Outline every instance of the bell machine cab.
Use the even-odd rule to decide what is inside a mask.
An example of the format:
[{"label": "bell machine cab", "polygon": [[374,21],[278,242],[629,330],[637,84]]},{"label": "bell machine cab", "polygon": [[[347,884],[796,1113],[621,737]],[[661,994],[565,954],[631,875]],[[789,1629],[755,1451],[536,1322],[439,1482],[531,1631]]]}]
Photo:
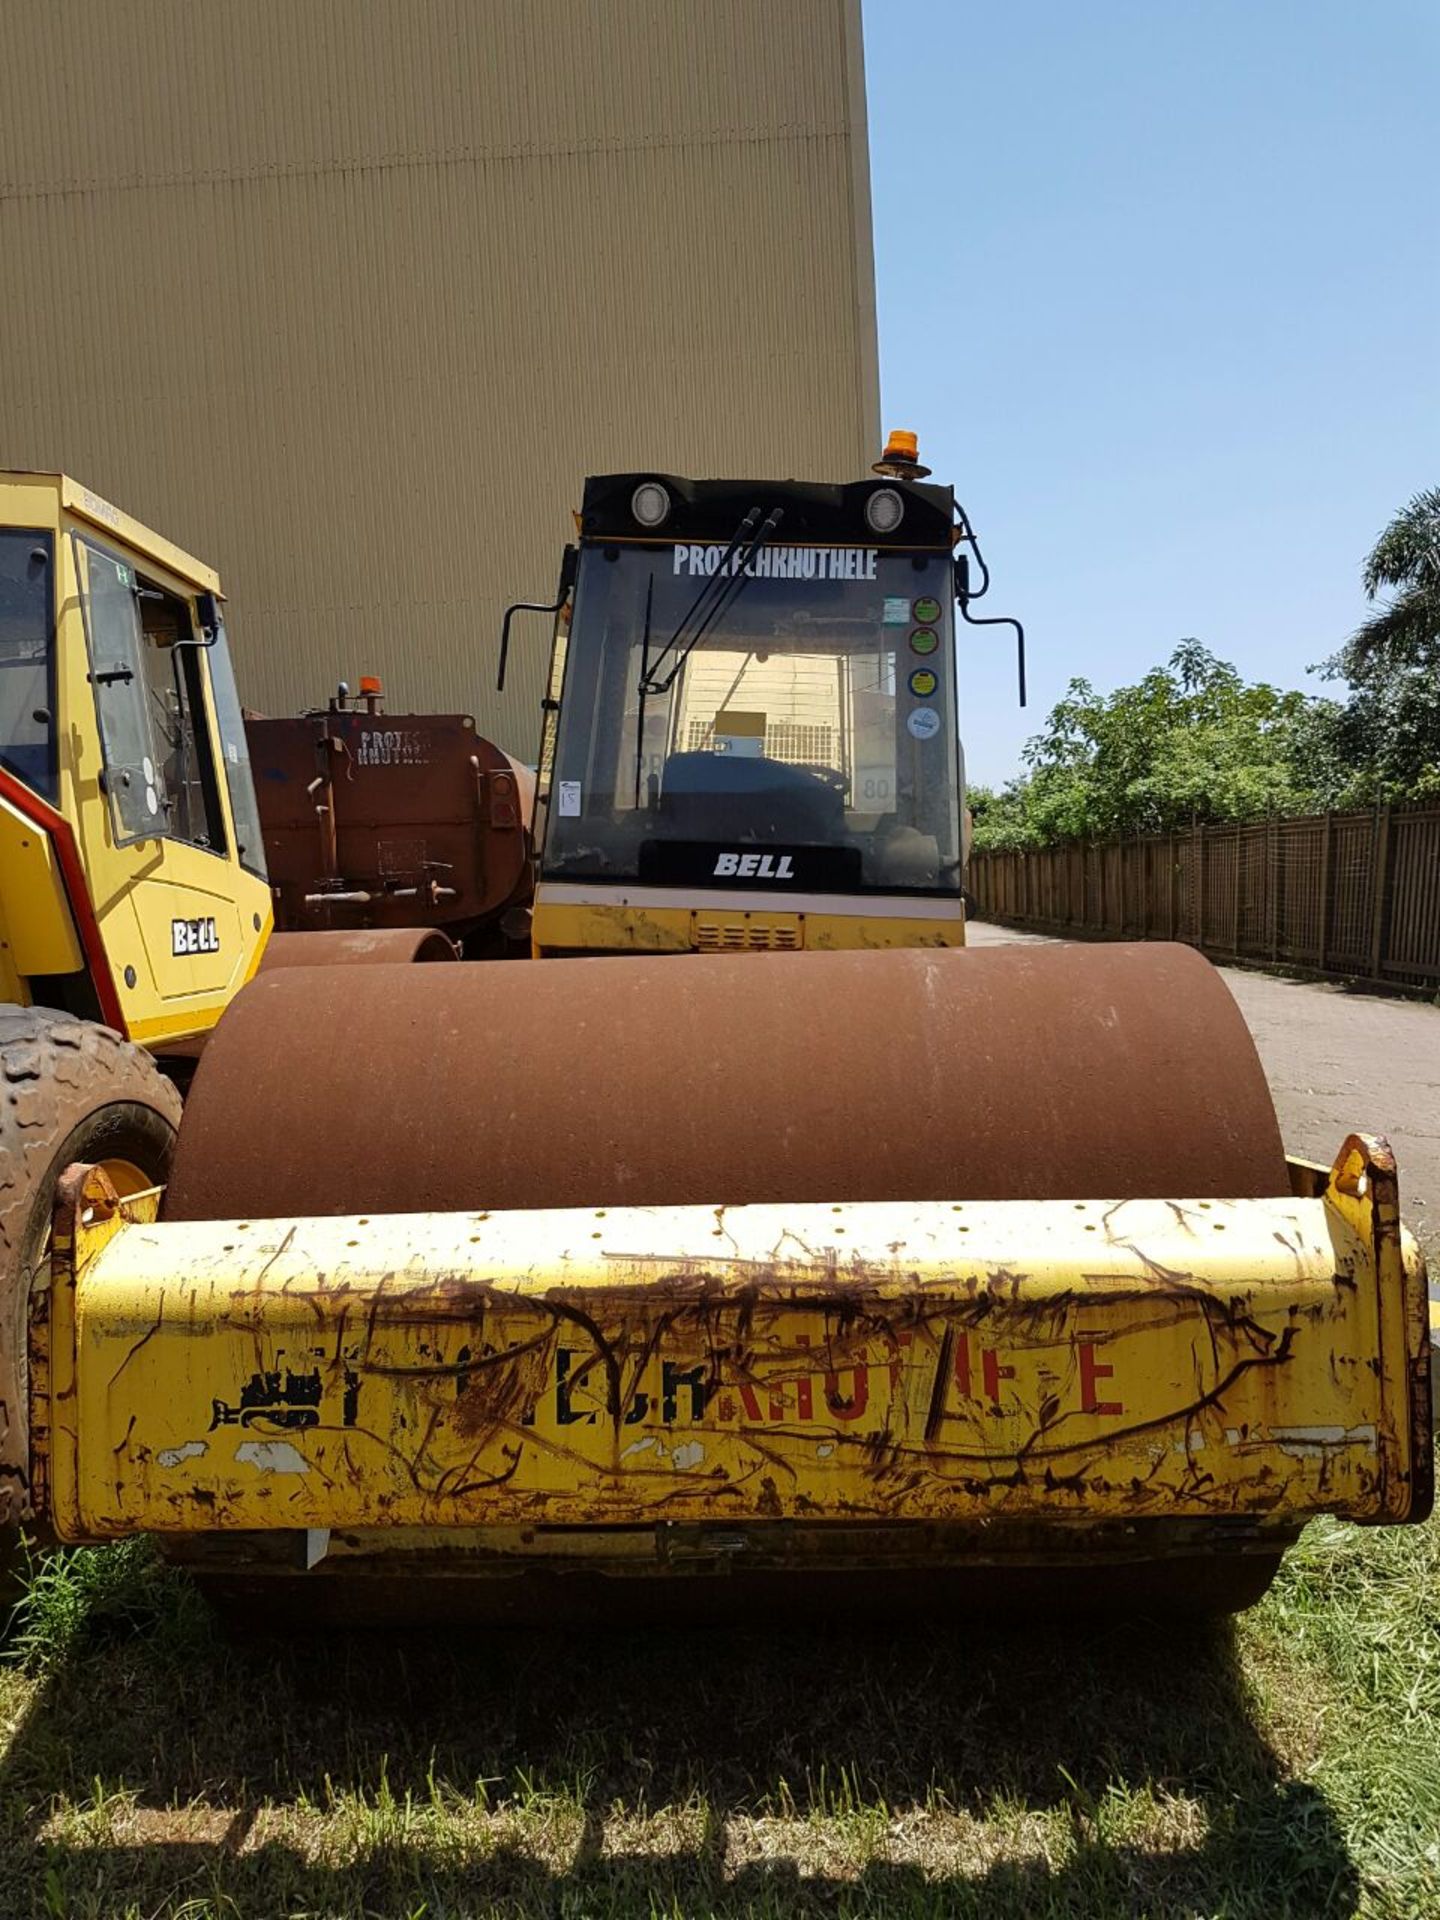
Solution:
[{"label": "bell machine cab", "polygon": [[625,474],[589,478],[556,603],[510,608],[502,641],[501,686],[512,615],[525,609],[557,615],[539,761],[539,869],[532,938],[537,954],[963,945],[963,878],[969,838],[957,717],[954,609],[966,617],[988,581],[971,588],[972,532],[950,488],[925,484],[912,435],[893,434],[872,479],[837,485]]}]

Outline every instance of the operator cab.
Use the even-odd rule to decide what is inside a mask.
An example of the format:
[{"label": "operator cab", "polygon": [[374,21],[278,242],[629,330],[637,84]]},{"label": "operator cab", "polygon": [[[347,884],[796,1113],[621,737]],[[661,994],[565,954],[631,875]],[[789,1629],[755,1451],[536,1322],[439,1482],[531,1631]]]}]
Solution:
[{"label": "operator cab", "polygon": [[594,477],[585,484],[579,543],[552,611],[558,615],[540,763],[540,860],[533,940],[539,952],[963,943],[964,781],[957,724],[953,609],[968,577],[955,547],[969,536],[949,488],[922,484],[912,436],[894,436],[874,478],[846,485],[689,479],[642,473]]},{"label": "operator cab", "polygon": [[104,1022],[134,1041],[167,1053],[207,1032],[259,960],[272,920],[262,838],[218,580],[210,568],[65,475],[0,471],[0,929],[0,1002],[44,1005]]}]

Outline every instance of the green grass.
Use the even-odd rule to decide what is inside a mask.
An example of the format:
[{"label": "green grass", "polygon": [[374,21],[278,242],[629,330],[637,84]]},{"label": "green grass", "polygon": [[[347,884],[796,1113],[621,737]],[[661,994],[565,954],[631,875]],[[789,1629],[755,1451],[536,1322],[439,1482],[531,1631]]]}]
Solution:
[{"label": "green grass", "polygon": [[1373,1534],[1326,1523],[1311,1528],[1266,1602],[1231,1630],[1064,1629],[1064,1587],[1058,1586],[1055,1625],[1004,1630],[961,1623],[680,1634],[479,1633],[226,1642],[186,1586],[143,1545],[58,1557],[35,1568],[0,1677],[0,1913],[5,1919],[278,1920],[279,1916],[452,1920],[465,1916],[981,1916],[988,1920],[1203,1920],[1409,1920],[1440,1913],[1440,1526]]}]

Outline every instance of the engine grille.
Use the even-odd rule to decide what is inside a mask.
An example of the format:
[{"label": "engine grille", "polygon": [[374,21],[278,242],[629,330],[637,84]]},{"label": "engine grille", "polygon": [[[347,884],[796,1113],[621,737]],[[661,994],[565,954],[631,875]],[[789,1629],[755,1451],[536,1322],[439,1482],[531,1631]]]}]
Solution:
[{"label": "engine grille", "polygon": [[799,950],[803,944],[801,926],[798,918],[782,920],[754,919],[747,916],[726,918],[696,914],[692,919],[692,939],[695,949],[701,952]]}]

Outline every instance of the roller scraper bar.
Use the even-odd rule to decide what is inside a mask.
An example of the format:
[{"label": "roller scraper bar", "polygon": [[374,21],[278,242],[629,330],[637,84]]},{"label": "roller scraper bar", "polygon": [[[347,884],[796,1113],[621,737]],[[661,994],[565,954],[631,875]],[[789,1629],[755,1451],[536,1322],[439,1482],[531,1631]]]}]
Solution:
[{"label": "roller scraper bar", "polygon": [[983,1560],[1073,1556],[1086,1529],[1185,1524],[1220,1543],[1276,1536],[1320,1511],[1373,1522],[1420,1518],[1430,1502],[1424,1264],[1399,1225],[1393,1161],[1382,1142],[1348,1140],[1320,1198],[679,1207],[148,1223],[154,1200],[118,1202],[98,1172],[70,1176],[56,1227],[56,1275],[32,1339],[33,1423],[51,1519],[62,1538],[344,1529],[500,1532],[569,1529],[570,1552],[593,1558],[596,1528],[665,1529],[678,1522],[742,1529],[748,1552],[786,1564],[842,1529],[881,1530],[849,1551],[870,1563],[925,1554]]}]

